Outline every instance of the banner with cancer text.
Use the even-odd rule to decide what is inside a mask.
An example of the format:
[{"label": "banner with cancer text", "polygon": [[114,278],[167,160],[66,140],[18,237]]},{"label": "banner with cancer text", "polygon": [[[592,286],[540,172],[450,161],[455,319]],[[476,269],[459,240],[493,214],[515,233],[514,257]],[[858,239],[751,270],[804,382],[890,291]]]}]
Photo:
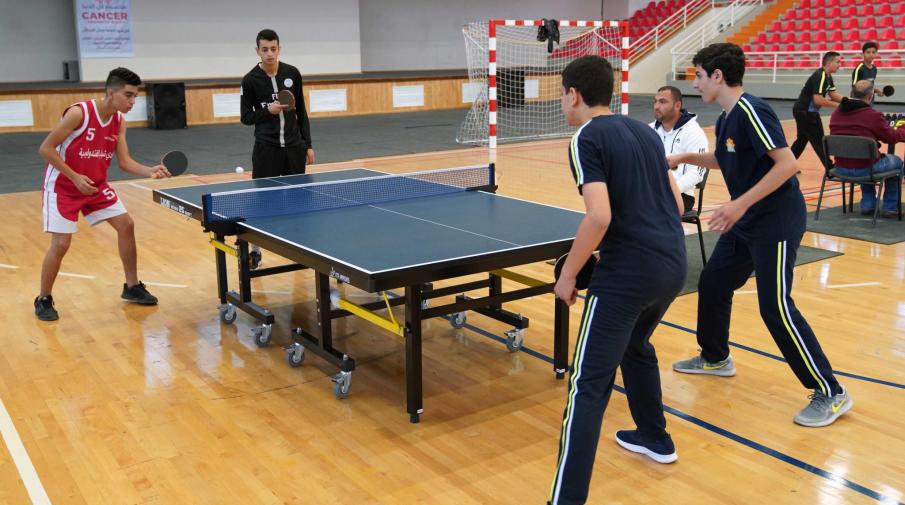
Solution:
[{"label": "banner with cancer text", "polygon": [[75,0],[80,57],[87,58],[133,57],[133,35],[130,5],[130,0]]}]

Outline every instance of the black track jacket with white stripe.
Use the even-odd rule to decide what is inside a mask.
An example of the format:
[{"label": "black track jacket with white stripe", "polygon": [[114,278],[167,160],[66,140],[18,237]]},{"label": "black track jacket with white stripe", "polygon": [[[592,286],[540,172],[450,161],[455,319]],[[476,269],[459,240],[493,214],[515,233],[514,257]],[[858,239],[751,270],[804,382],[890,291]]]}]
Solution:
[{"label": "black track jacket with white stripe", "polygon": [[[241,122],[246,125],[255,125],[254,135],[257,142],[278,147],[302,146],[308,148],[312,147],[309,121],[302,92],[302,78],[298,68],[280,61],[276,77],[270,77],[258,64],[243,77],[241,88],[241,102],[240,106]],[[296,111],[285,110],[278,115],[269,114],[267,104],[277,100],[278,91],[289,89],[295,97]]]}]

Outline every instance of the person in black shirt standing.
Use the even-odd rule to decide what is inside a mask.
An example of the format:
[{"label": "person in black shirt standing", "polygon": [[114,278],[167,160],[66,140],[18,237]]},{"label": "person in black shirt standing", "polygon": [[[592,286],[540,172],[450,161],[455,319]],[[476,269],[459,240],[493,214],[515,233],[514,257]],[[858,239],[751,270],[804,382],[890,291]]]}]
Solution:
[{"label": "person in black shirt standing", "polygon": [[[246,125],[254,125],[255,142],[252,155],[253,179],[305,173],[306,165],[315,163],[315,154],[312,146],[309,123],[302,88],[302,76],[296,67],[279,61],[280,49],[279,37],[274,30],[263,29],[256,36],[256,51],[261,61],[244,76],[241,85],[241,122]],[[295,108],[278,103],[277,95],[282,89],[291,91],[295,100]],[[256,245],[251,252],[251,262],[253,270],[261,264],[261,254]]]},{"label": "person in black shirt standing", "polygon": [[[865,80],[870,81],[874,88],[873,96],[885,96],[880,88],[876,84],[876,80],[878,69],[874,62],[878,53],[878,46],[876,42],[865,42],[862,47],[862,62],[857,65],[853,71],[852,76],[852,86],[854,87],[857,82],[861,80]],[[873,98],[870,102],[873,103]]]},{"label": "person in black shirt standing", "polygon": [[554,505],[583,505],[587,498],[604,412],[613,388],[617,367],[621,370],[630,410],[637,429],[617,431],[616,442],[628,451],[644,454],[658,463],[673,463],[677,458],[675,447],[666,429],[657,358],[649,339],[684,283],[687,267],[684,234],[680,220],[684,206],[674,178],[669,174],[662,142],[652,128],[635,119],[611,113],[609,107],[613,90],[613,69],[608,61],[598,56],[584,56],[573,61],[562,71],[562,110],[570,126],[580,126],[570,142],[569,157],[572,173],[587,210],[553,291],[570,306],[576,302],[575,275],[597,249],[601,253],[590,282],[572,364],[567,399],[562,422],[559,457],[548,503]]},{"label": "person in black shirt standing", "polygon": [[736,372],[729,350],[729,333],[733,294],[756,272],[757,293],[761,317],[788,364],[802,384],[813,391],[809,404],[794,417],[794,422],[802,426],[816,427],[829,425],[853,406],[848,392],[835,380],[832,368],[814,333],[791,299],[791,291],[796,254],[805,230],[806,206],[795,175],[796,161],[788,147],[778,117],[766,102],[745,92],[742,86],[745,64],[744,52],[735,44],[722,43],[711,45],[699,51],[692,61],[696,68],[694,85],[705,102],[717,101],[723,110],[716,123],[716,147],[713,153],[687,153],[671,155],[667,158],[671,167],[684,162],[721,170],[732,200],[713,212],[709,229],[722,233],[699,279],[697,340],[701,350],[699,355],[673,364],[673,370],[683,373],[732,377]]},{"label": "person in black shirt standing", "polygon": [[790,149],[796,159],[800,157],[809,141],[822,163],[825,167],[827,162],[823,147],[824,128],[819,112],[821,107],[826,106],[836,108],[843,98],[836,90],[832,76],[838,69],[840,65],[840,53],[831,51],[824,54],[822,61],[822,67],[813,73],[808,79],[802,89],[798,99],[793,106],[793,114],[796,124],[797,136]]}]

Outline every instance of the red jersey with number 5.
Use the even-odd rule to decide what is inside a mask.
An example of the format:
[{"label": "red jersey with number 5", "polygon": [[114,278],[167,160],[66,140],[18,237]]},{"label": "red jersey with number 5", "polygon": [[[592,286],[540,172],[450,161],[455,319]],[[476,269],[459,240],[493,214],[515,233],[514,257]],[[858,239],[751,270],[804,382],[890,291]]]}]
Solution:
[{"label": "red jersey with number 5", "polygon": [[[96,187],[106,186],[107,175],[111,160],[115,152],[123,118],[121,113],[117,111],[105,123],[101,120],[95,100],[75,103],[69,107],[81,107],[83,114],[82,124],[68,136],[58,147],[58,152],[67,165],[77,173],[84,175],[91,179]],[[82,195],[68,177],[64,176],[57,168],[48,163],[45,169],[45,190],[62,194]]]}]

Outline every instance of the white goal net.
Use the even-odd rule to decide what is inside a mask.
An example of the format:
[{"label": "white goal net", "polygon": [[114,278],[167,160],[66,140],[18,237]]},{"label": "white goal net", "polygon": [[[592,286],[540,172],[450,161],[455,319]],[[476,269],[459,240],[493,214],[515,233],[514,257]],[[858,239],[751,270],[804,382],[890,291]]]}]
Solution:
[{"label": "white goal net", "polygon": [[467,88],[473,95],[473,104],[460,127],[457,136],[458,143],[487,144],[494,149],[498,142],[570,136],[575,129],[568,126],[561,111],[561,71],[572,61],[587,54],[605,57],[613,65],[615,81],[611,110],[618,114],[628,114],[628,42],[626,25],[617,21],[558,21],[559,43],[538,40],[538,31],[546,20],[492,20],[470,23],[463,28],[468,63],[469,81]]}]

